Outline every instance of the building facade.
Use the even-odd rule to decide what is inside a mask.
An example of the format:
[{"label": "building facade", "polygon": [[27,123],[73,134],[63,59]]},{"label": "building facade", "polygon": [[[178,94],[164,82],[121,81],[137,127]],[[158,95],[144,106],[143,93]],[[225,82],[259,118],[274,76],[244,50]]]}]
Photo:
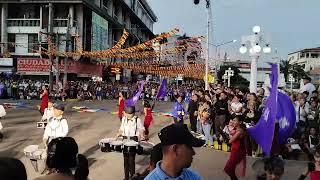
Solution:
[{"label": "building facade", "polygon": [[288,54],[288,58],[289,64],[296,64],[301,65],[304,70],[304,71],[309,72],[315,69],[320,67],[320,47],[316,48],[305,49]]},{"label": "building facade", "polygon": [[[48,47],[47,36],[51,35],[59,51],[62,52],[66,51],[67,31],[71,36],[68,41],[70,45],[69,48],[72,52],[81,48],[86,51],[92,51],[109,49],[120,39],[124,28],[126,28],[130,34],[124,46],[127,47],[146,41],[154,37],[153,30],[153,24],[158,20],[148,3],[144,0],[53,0],[48,3],[48,1],[36,0],[12,0],[8,1],[0,0],[1,10],[0,16],[1,32],[1,54],[2,58],[8,58],[9,53],[12,63],[1,63],[6,59],[0,60],[0,71],[16,71],[17,73],[33,75],[41,74],[43,75],[49,72],[35,72],[36,66],[41,70],[42,64],[46,64],[46,61],[39,61],[49,57],[43,57],[40,50]],[[77,63],[69,62],[74,64],[89,63],[93,63],[92,59],[78,57],[74,57],[68,61],[78,61]],[[24,65],[29,63],[33,70],[27,71],[25,66],[23,71],[19,69],[19,61],[23,61]],[[127,61],[127,59],[108,59],[111,61]],[[30,62],[26,62],[28,58]],[[77,73],[81,75],[81,71]],[[79,67],[78,69],[84,69]]]}]

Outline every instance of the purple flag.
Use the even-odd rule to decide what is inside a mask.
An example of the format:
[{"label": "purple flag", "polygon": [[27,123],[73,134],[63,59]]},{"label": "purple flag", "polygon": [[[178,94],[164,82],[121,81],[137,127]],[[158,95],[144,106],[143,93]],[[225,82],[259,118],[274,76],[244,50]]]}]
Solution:
[{"label": "purple flag", "polygon": [[156,98],[157,99],[162,98],[166,95],[167,87],[167,80],[165,79],[163,79],[158,92]]},{"label": "purple flag", "polygon": [[131,106],[135,106],[136,102],[138,101],[140,96],[142,92],[144,87],[145,81],[141,81],[140,84],[138,92],[130,99],[125,100],[125,105],[126,107]]},{"label": "purple flag", "polygon": [[279,130],[278,139],[281,144],[291,135],[292,135],[295,129],[296,121],[296,115],[294,106],[289,96],[280,92],[278,92],[277,109],[277,115],[276,117],[279,122]]},{"label": "purple flag", "polygon": [[264,109],[261,117],[256,125],[250,128],[248,128],[248,132],[250,136],[254,138],[255,142],[261,146],[264,153],[268,156],[270,153],[272,145],[274,135],[275,123],[277,107],[278,81],[278,76],[277,65],[275,64],[271,64],[271,70],[272,70],[270,83],[271,81],[271,88],[270,95],[267,100],[266,105]]}]

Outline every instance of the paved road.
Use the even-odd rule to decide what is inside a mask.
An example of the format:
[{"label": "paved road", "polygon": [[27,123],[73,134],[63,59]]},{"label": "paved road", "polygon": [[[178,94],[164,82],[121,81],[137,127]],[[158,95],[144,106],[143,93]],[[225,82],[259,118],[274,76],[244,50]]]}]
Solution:
[{"label": "paved road", "polygon": [[[116,115],[109,113],[116,111],[116,101],[108,101],[98,102],[68,102],[67,106],[66,115],[69,125],[70,131],[69,135],[75,138],[79,146],[80,152],[85,155],[89,159],[90,167],[90,173],[89,178],[95,180],[112,180],[123,179],[123,165],[122,154],[113,152],[109,153],[102,153],[99,148],[98,141],[105,137],[113,137],[116,133],[120,124]],[[30,144],[42,144],[42,138],[43,130],[36,128],[36,122],[41,118],[40,114],[34,107],[38,102],[32,102],[26,101],[34,109],[8,109],[6,118],[1,120],[4,126],[3,132],[5,136],[4,140],[0,144],[0,156],[9,156],[19,158],[26,166],[29,179],[33,179],[41,175],[35,172],[31,165],[30,161],[23,156],[23,148]],[[199,172],[205,180],[218,179],[228,179],[222,170],[228,157],[228,153],[217,151],[207,148],[197,148],[192,167]],[[296,179],[302,170],[306,162],[286,161],[286,170],[284,179]],[[157,132],[163,127],[171,122],[169,118],[157,115],[157,112],[154,116],[156,120],[151,129],[151,142],[158,143]],[[87,113],[81,113],[72,111],[72,106],[81,106],[88,106],[92,108],[105,108],[107,112]],[[148,157],[144,156],[138,156],[136,160],[137,166],[137,171],[143,170],[148,161]],[[247,176],[243,179],[254,179],[254,173],[251,166],[257,159],[248,158]],[[156,110],[166,112],[171,109],[171,103],[156,103]],[[1,100],[0,104],[9,101]]]}]

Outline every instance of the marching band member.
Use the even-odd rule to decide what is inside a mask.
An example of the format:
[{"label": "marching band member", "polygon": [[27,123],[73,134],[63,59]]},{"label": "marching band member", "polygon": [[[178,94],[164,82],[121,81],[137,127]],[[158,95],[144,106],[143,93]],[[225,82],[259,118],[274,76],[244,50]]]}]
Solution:
[{"label": "marching band member", "polygon": [[49,119],[54,116],[54,111],[53,102],[49,100],[48,105],[48,106],[49,107],[45,108],[44,113],[41,120],[43,121],[47,121],[47,123]]},{"label": "marching band member", "polygon": [[[125,113],[122,119],[122,122],[118,132],[117,137],[118,137],[122,136],[124,139],[128,139],[133,140],[137,142],[144,139],[144,127],[143,123],[140,118],[138,118],[135,114],[135,108],[134,106],[130,106],[125,108]],[[124,166],[125,180],[129,180],[135,173],[135,159],[136,153],[125,153],[124,151],[123,155],[124,159]]]},{"label": "marching band member", "polygon": [[121,121],[122,121],[124,108],[125,108],[125,98],[122,92],[119,92],[118,107],[118,116],[120,120]]},{"label": "marching band member", "polygon": [[49,107],[48,106],[49,96],[48,90],[48,86],[46,85],[42,87],[42,94],[40,94],[41,101],[40,110],[41,115],[45,114],[44,113],[45,108]]},{"label": "marching band member", "polygon": [[46,147],[48,147],[47,146],[51,140],[60,137],[66,137],[69,131],[67,121],[63,116],[64,110],[65,109],[64,105],[60,104],[59,105],[55,105],[53,110],[54,112],[54,113],[53,117],[48,120],[48,123],[45,129],[43,137],[43,141]]},{"label": "marching band member", "polygon": [[174,123],[183,124],[184,122],[183,118],[186,112],[185,108],[184,110],[183,101],[183,95],[179,94],[177,98],[177,100],[174,105],[172,113],[173,117]]}]

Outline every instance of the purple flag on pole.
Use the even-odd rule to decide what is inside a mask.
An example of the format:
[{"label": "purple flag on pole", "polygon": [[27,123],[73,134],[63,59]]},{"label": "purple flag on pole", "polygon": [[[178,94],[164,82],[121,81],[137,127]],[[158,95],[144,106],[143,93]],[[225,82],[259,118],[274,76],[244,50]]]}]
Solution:
[{"label": "purple flag on pole", "polygon": [[281,144],[291,135],[292,135],[295,129],[296,125],[296,115],[294,106],[289,96],[280,92],[278,92],[277,116],[276,117],[279,122],[279,130],[278,139]]},{"label": "purple flag on pole", "polygon": [[156,98],[157,99],[162,98],[166,95],[167,87],[167,80],[165,79],[163,79],[158,92]]},{"label": "purple flag on pole", "polygon": [[145,82],[143,81],[141,81],[140,84],[138,92],[130,99],[125,100],[125,105],[126,107],[131,106],[135,106],[136,102],[138,101],[141,94],[143,90]]},{"label": "purple flag on pole", "polygon": [[278,76],[277,65],[275,64],[271,64],[271,70],[272,70],[270,83],[271,81],[271,88],[270,95],[267,100],[266,105],[264,109],[261,117],[256,125],[250,128],[248,128],[248,132],[250,136],[254,138],[255,142],[261,146],[264,153],[268,156],[270,153],[272,145],[274,135],[275,123],[277,106],[278,82]]}]

